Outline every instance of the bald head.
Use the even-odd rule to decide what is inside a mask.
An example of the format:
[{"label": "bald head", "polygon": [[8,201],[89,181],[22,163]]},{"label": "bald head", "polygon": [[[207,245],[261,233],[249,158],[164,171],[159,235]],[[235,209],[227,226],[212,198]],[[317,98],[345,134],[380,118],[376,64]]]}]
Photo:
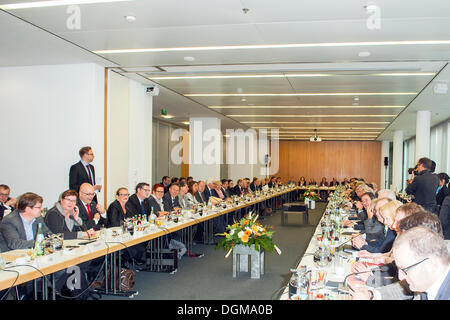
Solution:
[{"label": "bald head", "polygon": [[93,186],[91,184],[87,183],[83,183],[80,187],[79,193],[79,197],[84,203],[89,204],[91,203],[95,195],[95,191]]}]

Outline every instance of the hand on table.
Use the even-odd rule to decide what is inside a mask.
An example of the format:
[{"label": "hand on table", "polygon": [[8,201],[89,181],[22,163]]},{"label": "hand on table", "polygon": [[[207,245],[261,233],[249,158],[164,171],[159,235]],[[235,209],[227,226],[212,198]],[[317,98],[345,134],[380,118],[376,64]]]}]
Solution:
[{"label": "hand on table", "polygon": [[358,252],[358,256],[361,258],[373,259],[374,258],[374,254],[369,252],[366,250],[360,250],[362,251]]},{"label": "hand on table", "polygon": [[362,237],[353,237],[351,241],[353,246],[359,249],[363,246],[368,244],[367,243]]},{"label": "hand on table", "polygon": [[353,222],[349,220],[345,220],[344,222],[344,226],[353,227],[354,225],[354,223]]},{"label": "hand on table", "polygon": [[371,300],[371,298],[372,296],[367,287],[363,286],[351,287],[349,285],[349,292],[352,297],[353,300]]}]

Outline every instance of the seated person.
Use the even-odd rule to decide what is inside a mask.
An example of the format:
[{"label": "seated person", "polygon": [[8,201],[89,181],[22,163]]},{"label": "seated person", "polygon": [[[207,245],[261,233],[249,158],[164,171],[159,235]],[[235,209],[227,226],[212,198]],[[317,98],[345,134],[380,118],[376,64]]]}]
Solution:
[{"label": "seated person", "polygon": [[135,194],[131,195],[128,200],[127,206],[134,215],[144,215],[144,214],[148,216],[150,213],[150,207],[148,203],[148,198],[151,191],[148,183],[142,182],[136,185]]},{"label": "seated person", "polygon": [[45,223],[41,215],[43,199],[42,197],[34,193],[29,192],[22,195],[19,199],[17,206],[18,208],[4,218],[0,224],[0,231],[2,234],[7,246],[10,250],[23,249],[29,249],[34,248],[35,238],[37,231],[38,224],[41,223],[44,236],[52,233]]},{"label": "seated person", "polygon": [[98,230],[105,226],[107,220],[106,211],[103,205],[97,203],[93,201],[95,194],[95,189],[91,184],[87,183],[83,183],[80,187],[80,191],[78,195],[77,204],[79,212],[79,216],[82,220],[87,229],[91,229]]},{"label": "seated person", "polygon": [[149,198],[149,205],[151,209],[151,213],[152,212],[158,217],[162,217],[168,214],[168,211],[165,211],[164,208],[163,200],[162,200],[164,193],[164,186],[161,184],[155,184],[152,189],[152,193]]},{"label": "seated person", "polygon": [[401,202],[394,200],[396,201],[391,201],[383,205],[376,211],[377,219],[385,225],[383,236],[379,239],[370,242],[370,244],[365,240],[361,237],[356,237],[352,239],[353,246],[361,250],[365,250],[374,253],[385,253],[391,250],[391,248],[396,236],[396,233],[393,227],[397,208],[403,204]]},{"label": "seated person", "polygon": [[109,205],[107,212],[107,219],[106,226],[107,228],[114,227],[118,227],[122,225],[123,221],[127,218],[132,218],[135,214],[131,210],[127,204],[129,197],[128,189],[123,187],[116,190],[116,200]]},{"label": "seated person", "polygon": [[190,209],[199,204],[195,196],[198,191],[198,183],[195,181],[191,181],[188,185],[188,191],[185,195],[184,198],[187,208]]},{"label": "seated person", "polygon": [[[195,194],[195,199],[196,199],[198,203],[202,203],[206,204],[207,202],[207,197],[205,191],[206,186],[204,181],[199,181],[198,184],[198,189],[196,193]],[[233,191],[231,190],[230,190],[231,192]]]},{"label": "seated person", "polygon": [[89,238],[96,235],[96,232],[92,229],[88,229],[79,215],[79,208],[76,206],[78,193],[74,190],[65,190],[62,194],[58,203],[48,211],[45,217],[45,222],[49,229],[54,233],[64,233],[64,240]]},{"label": "seated person", "polygon": [[[107,220],[106,225],[108,228],[113,227],[118,227],[122,226],[125,219],[134,217],[136,215],[131,210],[128,203],[129,197],[128,189],[121,186],[116,192],[116,200],[109,205],[107,212]],[[132,261],[139,265],[145,264],[144,254],[145,254],[146,243],[144,242],[127,248],[127,250],[122,251],[123,255],[123,260],[124,264],[129,263]]]},{"label": "seated person", "polygon": [[0,220],[3,218],[5,210],[6,211],[10,213],[15,210],[16,204],[16,199],[8,197],[10,196],[10,187],[4,184],[0,184]]},{"label": "seated person", "polygon": [[[328,190],[320,190],[320,198],[325,201],[328,197]],[[326,179],[326,177],[323,177],[320,183],[319,182],[319,187],[328,187],[328,183]]]}]

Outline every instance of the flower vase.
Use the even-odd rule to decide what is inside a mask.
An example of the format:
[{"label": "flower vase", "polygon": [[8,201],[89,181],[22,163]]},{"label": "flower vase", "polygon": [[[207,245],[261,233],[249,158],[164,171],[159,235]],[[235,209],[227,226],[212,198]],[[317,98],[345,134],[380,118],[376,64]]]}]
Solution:
[{"label": "flower vase", "polygon": [[309,208],[309,203],[310,199],[305,197],[305,200],[304,201],[306,206]]},{"label": "flower vase", "polygon": [[315,200],[310,200],[310,209],[315,209]]},{"label": "flower vase", "polygon": [[251,279],[260,279],[260,275],[264,274],[264,251],[261,247],[259,250],[255,250],[254,244],[251,247],[242,245],[236,245],[233,249],[233,277],[236,277],[239,272],[249,272],[248,264],[249,256],[251,261]]}]

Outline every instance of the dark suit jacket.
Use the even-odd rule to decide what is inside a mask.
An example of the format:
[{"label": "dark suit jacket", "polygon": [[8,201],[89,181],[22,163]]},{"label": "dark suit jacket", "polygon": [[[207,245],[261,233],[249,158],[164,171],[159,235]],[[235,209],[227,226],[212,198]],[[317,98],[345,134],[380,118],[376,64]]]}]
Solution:
[{"label": "dark suit jacket", "polygon": [[436,197],[436,201],[438,206],[441,206],[446,196],[450,195],[450,189],[445,185],[444,185],[437,194]]},{"label": "dark suit jacket", "polygon": [[[159,204],[152,195],[148,199],[148,204],[150,208],[150,213],[152,208],[153,209],[153,213],[158,216],[158,212],[163,210]],[[166,211],[165,209],[164,211]]]},{"label": "dark suit jacket", "polygon": [[[20,217],[18,210],[14,210],[14,211],[4,218],[0,224],[0,230],[8,248],[11,250],[22,249],[29,249],[34,247],[34,240],[26,241],[26,235],[22,220]],[[50,234],[52,233],[47,226],[44,221],[43,217],[38,217],[32,225],[34,238],[36,236],[38,224],[42,222],[42,228],[44,235]]]},{"label": "dark suit jacket", "polygon": [[450,195],[444,199],[440,209],[439,218],[441,222],[443,230],[444,238],[446,240],[450,240]]},{"label": "dark suit jacket", "polygon": [[113,227],[117,227],[121,226],[121,222],[126,218],[132,218],[134,215],[129,207],[125,203],[126,215],[124,212],[118,200],[115,200],[115,201],[111,203],[107,210],[107,218],[106,227],[108,228]]},{"label": "dark suit jacket", "polygon": [[200,191],[197,191],[195,194],[195,199],[200,203],[205,203],[206,195],[202,194],[203,198],[203,201],[200,195]]},{"label": "dark suit jacket", "polygon": [[139,199],[136,194],[134,194],[130,196],[128,201],[127,204],[131,211],[134,215],[144,214],[149,215],[151,210],[150,206],[148,202],[148,198],[143,201],[144,208],[144,212],[142,212],[142,210]]},{"label": "dark suit jacket", "polygon": [[93,219],[94,215],[99,212],[98,211],[96,207],[97,203],[93,201],[89,204],[89,206],[91,213],[91,220],[89,219],[89,215],[87,209],[79,198],[77,198],[77,205],[79,209],[79,216],[83,221],[83,222],[87,229],[96,228],[96,229],[100,229],[104,226],[106,225],[106,219],[100,216],[100,219],[96,225],[95,221]]},{"label": "dark suit jacket", "polygon": [[436,201],[436,191],[439,185],[439,179],[438,175],[432,173],[428,170],[424,170],[416,176],[412,182],[407,186],[406,191],[407,195],[414,195],[415,199],[413,201],[423,206],[425,209],[435,213]]},{"label": "dark suit jacket", "polygon": [[396,232],[390,229],[388,229],[382,241],[374,241],[373,243],[369,242],[368,241],[368,245],[361,246],[361,250],[366,250],[372,253],[385,253],[390,251],[397,234],[396,233]]},{"label": "dark suit jacket", "polygon": [[48,211],[45,217],[45,222],[50,230],[54,233],[64,233],[64,239],[68,240],[73,239],[77,239],[78,233],[80,231],[87,231],[86,226],[78,226],[74,220],[74,226],[71,232],[69,229],[65,221],[65,217],[60,213],[56,206],[54,206]]},{"label": "dark suit jacket", "polygon": [[450,272],[448,272],[446,277],[439,290],[435,298],[435,300],[450,300]]},{"label": "dark suit jacket", "polygon": [[222,191],[225,197],[226,198],[227,198],[231,197],[231,193],[229,189],[221,188]]},{"label": "dark suit jacket", "polygon": [[210,191],[206,185],[203,193],[204,198],[204,202],[207,204],[211,195]]},{"label": "dark suit jacket", "polygon": [[220,198],[216,190],[215,189],[211,189],[210,194],[212,196],[218,198]]},{"label": "dark suit jacket", "polygon": [[178,197],[175,197],[174,200],[174,204],[173,204],[171,196],[169,192],[168,192],[162,198],[165,211],[173,211],[174,206],[175,207],[177,207],[181,208],[181,206],[178,200]]},{"label": "dark suit jacket", "polygon": [[[8,210],[4,205],[4,204],[0,202],[0,220],[3,219],[4,211],[7,210]],[[6,200],[8,201],[11,199],[9,198]],[[13,211],[14,209],[15,208],[10,209]]]},{"label": "dark suit jacket", "polygon": [[[86,183],[91,183],[90,179],[89,181],[89,176],[86,170],[81,161],[80,161],[75,164],[71,166],[69,174],[69,188],[77,191],[78,192],[81,185],[81,184]],[[91,169],[93,176],[92,175],[93,182],[92,180],[92,185],[95,185],[95,173],[94,166],[90,164],[89,163],[89,168]]]},{"label": "dark suit jacket", "polygon": [[242,194],[243,189],[244,191],[243,187],[241,191],[241,187],[240,189],[239,185],[236,185],[234,188],[234,193],[233,193],[234,195],[241,196]]},{"label": "dark suit jacket", "polygon": [[329,185],[330,187],[339,185],[339,182],[337,181],[333,182],[335,181],[331,181]]}]

